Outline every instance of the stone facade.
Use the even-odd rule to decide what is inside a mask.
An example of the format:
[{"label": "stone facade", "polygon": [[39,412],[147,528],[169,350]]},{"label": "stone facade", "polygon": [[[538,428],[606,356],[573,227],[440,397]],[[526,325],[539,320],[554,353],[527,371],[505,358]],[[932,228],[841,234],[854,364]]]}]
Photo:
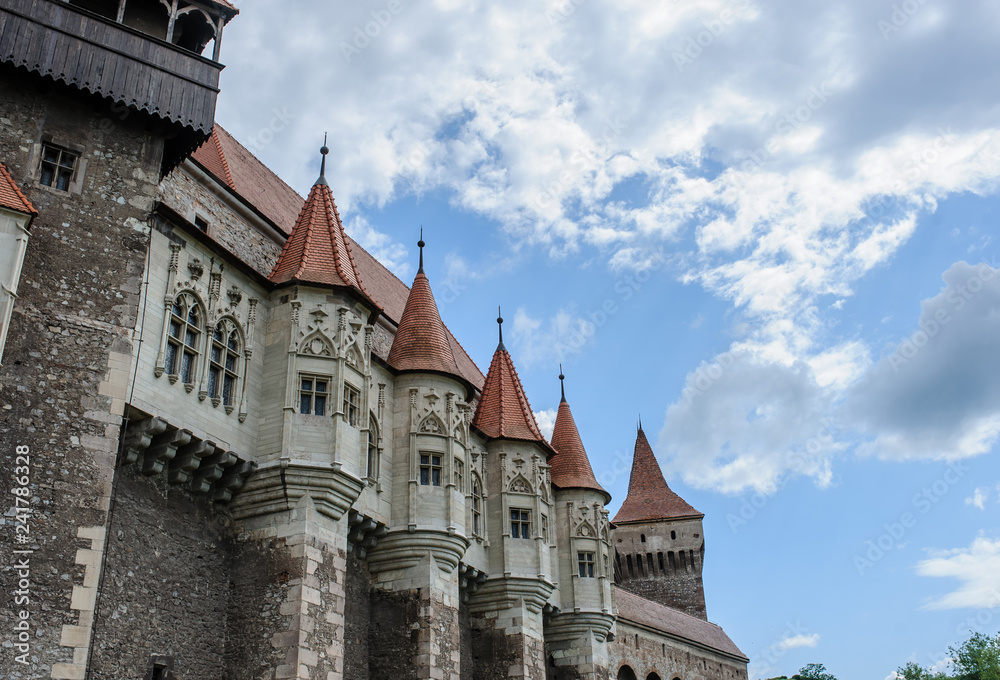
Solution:
[{"label": "stone facade", "polygon": [[[31,550],[30,652],[21,661],[6,654],[0,667],[11,678],[131,678],[199,680],[438,678],[599,679],[618,677],[623,666],[665,678],[746,678],[746,659],[718,628],[650,602],[630,600],[630,615],[616,605],[617,554],[635,531],[613,529],[604,492],[553,483],[551,462],[558,453],[542,438],[488,434],[472,422],[484,399],[484,376],[449,335],[443,339],[451,370],[400,369],[388,361],[408,299],[407,288],[353,243],[363,286],[269,280],[295,221],[278,204],[302,206],[302,199],[260,165],[249,174],[193,157],[168,168],[155,114],[122,109],[40,76],[2,65],[0,72],[0,158],[36,209],[0,373],[0,437],[6,466],[15,467],[16,445],[30,450],[30,542],[16,545],[12,513],[3,520],[3,542]],[[700,521],[681,530],[685,550],[696,549],[697,579],[647,573],[648,592],[619,580],[640,595],[703,616]],[[45,145],[67,150],[77,161],[66,186],[45,186]],[[0,624],[12,631],[22,609],[7,598],[0,609]],[[0,569],[0,587],[11,594],[21,577],[9,562]],[[269,183],[250,200],[246,183]]]}]

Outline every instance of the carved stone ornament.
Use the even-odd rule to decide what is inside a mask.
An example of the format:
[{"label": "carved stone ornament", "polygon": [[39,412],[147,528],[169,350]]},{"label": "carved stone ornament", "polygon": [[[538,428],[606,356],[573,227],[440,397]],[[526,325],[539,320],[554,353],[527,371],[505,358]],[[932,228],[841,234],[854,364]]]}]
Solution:
[{"label": "carved stone ornament", "polygon": [[188,269],[190,273],[190,277],[193,281],[197,281],[204,273],[204,266],[199,258],[195,258],[190,262],[188,264]]},{"label": "carved stone ornament", "polygon": [[227,295],[230,301],[230,307],[234,308],[239,305],[243,298],[243,294],[235,284],[227,291]]}]

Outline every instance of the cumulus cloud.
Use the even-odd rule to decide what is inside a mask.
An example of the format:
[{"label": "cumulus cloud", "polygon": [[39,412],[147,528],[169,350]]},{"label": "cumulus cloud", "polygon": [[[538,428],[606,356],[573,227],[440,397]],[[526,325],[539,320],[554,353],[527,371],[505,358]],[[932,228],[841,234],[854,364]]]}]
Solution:
[{"label": "cumulus cloud", "polygon": [[531,316],[522,306],[516,310],[512,326],[512,339],[518,351],[518,362],[528,367],[544,363],[557,363],[574,354],[578,353],[591,342],[598,328],[592,322],[565,309],[561,309],[552,317],[546,321]]},{"label": "cumulus cloud", "polygon": [[395,274],[403,280],[407,279],[412,266],[408,261],[408,249],[388,235],[375,228],[364,216],[355,215],[344,225],[347,233],[358,243]]},{"label": "cumulus cloud", "polygon": [[820,641],[821,635],[817,633],[815,634],[801,634],[787,637],[781,640],[777,645],[778,649],[785,651],[792,649],[805,647],[812,648],[816,647]]},{"label": "cumulus cloud", "polygon": [[851,390],[846,409],[851,419],[868,438],[860,452],[891,460],[928,459],[952,460],[978,455],[990,450],[1000,434],[1000,359],[996,352],[996,338],[1000,336],[1000,271],[987,265],[957,262],[943,274],[944,286],[938,295],[923,301],[917,329],[877,363]]},{"label": "cumulus cloud", "polygon": [[956,579],[962,583],[955,591],[934,599],[924,605],[924,609],[939,610],[970,608],[994,608],[1000,605],[1000,539],[992,539],[984,535],[979,535],[968,548],[934,552],[931,557],[917,564],[917,573],[922,576]]},{"label": "cumulus cloud", "polygon": [[987,498],[988,490],[981,487],[979,487],[974,490],[973,496],[965,499],[965,505],[971,505],[981,510],[985,510],[985,507]]},{"label": "cumulus cloud", "polygon": [[558,412],[554,409],[545,409],[545,410],[534,412],[535,418],[541,432],[546,439],[551,439],[552,432],[554,428],[555,420]]}]

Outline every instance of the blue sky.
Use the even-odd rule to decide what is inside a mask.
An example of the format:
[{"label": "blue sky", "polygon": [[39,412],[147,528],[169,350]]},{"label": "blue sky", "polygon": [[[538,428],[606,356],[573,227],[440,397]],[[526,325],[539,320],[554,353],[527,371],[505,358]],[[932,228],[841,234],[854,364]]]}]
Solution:
[{"label": "blue sky", "polygon": [[807,662],[822,662],[840,678],[885,678],[909,659],[931,666],[972,630],[1000,630],[1000,353],[1000,245],[997,235],[1000,134],[999,1],[948,3],[939,0],[809,2],[737,0],[488,2],[271,2],[244,0],[225,37],[219,121],[302,194],[314,180],[322,132],[330,132],[328,176],[349,231],[406,282],[415,275],[417,229],[425,228],[427,269],[445,321],[484,370],[496,345],[495,307],[503,305],[507,341],[541,425],[551,424],[558,402],[558,364],[565,365],[567,393],[596,473],[620,505],[627,487],[629,462],[639,414],[671,485],[706,515],[708,612],[752,659],[752,678],[792,673]]}]

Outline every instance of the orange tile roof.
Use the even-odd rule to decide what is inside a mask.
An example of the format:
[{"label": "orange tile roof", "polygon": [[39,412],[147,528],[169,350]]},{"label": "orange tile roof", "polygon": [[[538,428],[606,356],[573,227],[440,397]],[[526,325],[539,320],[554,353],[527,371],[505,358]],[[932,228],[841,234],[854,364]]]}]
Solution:
[{"label": "orange tile roof", "polygon": [[720,626],[669,607],[645,599],[616,586],[614,597],[619,619],[642,625],[723,653],[742,661],[748,661],[746,655],[737,647]]},{"label": "orange tile roof", "polygon": [[22,192],[5,166],[0,162],[0,207],[37,216],[37,211],[32,205],[28,199]]},{"label": "orange tile roof", "polygon": [[494,439],[511,439],[538,442],[551,452],[551,447],[540,432],[511,358],[502,341],[502,336],[491,363],[472,424],[487,436]]},{"label": "orange tile roof", "polygon": [[445,327],[442,321],[427,277],[423,268],[423,239],[419,243],[421,251],[419,268],[409,293],[388,358],[389,365],[400,371],[428,371],[439,372],[463,378],[455,360]]},{"label": "orange tile roof", "polygon": [[561,488],[579,488],[599,491],[606,497],[605,503],[611,502],[611,495],[599,485],[595,477],[572,414],[570,407],[563,394],[551,438],[551,444],[557,454],[550,459],[552,483]]},{"label": "orange tile roof", "polygon": [[616,524],[631,522],[652,521],[704,516],[669,488],[644,432],[640,426],[636,441],[628,492],[625,501],[612,521]]},{"label": "orange tile roof", "polygon": [[[290,234],[303,207],[304,199],[243,146],[220,125],[216,124],[218,146],[210,140],[194,154],[193,159],[219,182],[233,190],[237,196],[254,208],[286,236]],[[409,287],[348,235],[346,239],[367,292],[386,317],[396,324],[401,319],[409,294]],[[448,341],[461,374],[466,380],[477,388],[482,389],[485,377],[468,354],[448,330]],[[225,159],[229,174],[222,170],[222,159]],[[222,157],[213,161],[212,154]]]}]

